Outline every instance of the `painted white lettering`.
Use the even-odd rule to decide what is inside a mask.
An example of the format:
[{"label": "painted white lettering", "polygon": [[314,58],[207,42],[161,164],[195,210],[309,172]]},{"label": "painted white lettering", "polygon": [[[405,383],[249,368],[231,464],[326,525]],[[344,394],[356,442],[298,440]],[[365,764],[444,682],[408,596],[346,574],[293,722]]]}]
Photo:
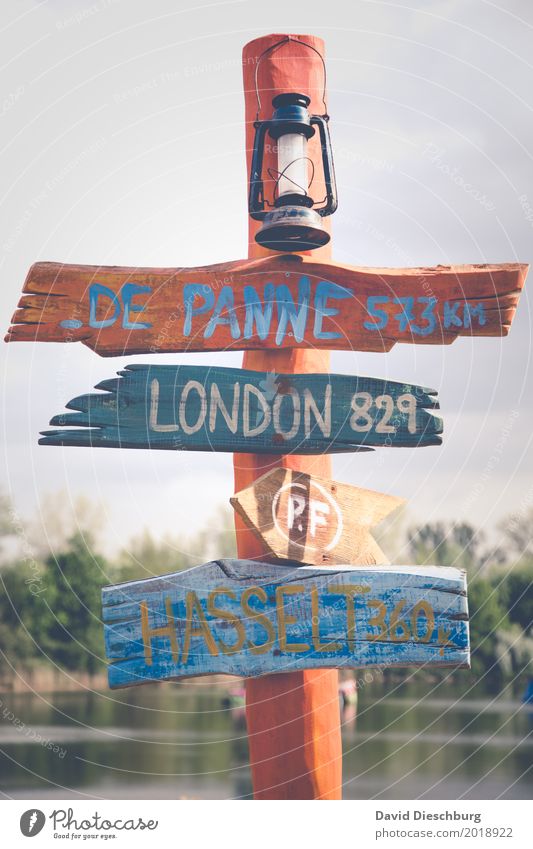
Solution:
[{"label": "painted white lettering", "polygon": [[309,507],[310,521],[310,527],[311,537],[316,535],[317,526],[326,527],[327,525],[326,516],[328,516],[330,512],[330,506],[326,503],[315,499],[311,499]]},{"label": "painted white lettering", "polygon": [[174,432],[179,430],[178,424],[159,424],[158,421],[159,397],[159,381],[155,378],[151,381],[150,388],[150,404],[149,427],[152,431],[159,432]]},{"label": "painted white lettering", "polygon": [[[287,517],[288,529],[291,530],[294,526],[295,519],[299,518],[304,512],[306,504],[306,498],[293,492],[291,492],[288,499],[287,510]],[[300,522],[297,530],[302,531],[303,527]]]},{"label": "painted white lettering", "polygon": [[[255,387],[251,384],[246,383],[244,388],[243,397],[243,433],[244,437],[256,437],[265,431],[269,426],[271,419],[271,410],[263,394]],[[250,426],[250,394],[255,395],[262,409],[263,414],[263,418],[262,422],[254,427]]]},{"label": "painted white lettering", "polygon": [[[292,388],[286,393],[278,393],[275,398],[273,406],[273,423],[275,432],[281,435],[286,441],[294,438],[298,432],[300,425],[301,416],[300,403],[300,397],[296,389]],[[291,427],[288,431],[283,431],[281,424],[281,407],[285,398],[292,398],[293,414],[293,419]]]},{"label": "painted white lettering", "polygon": [[239,408],[240,388],[240,384],[235,381],[233,389],[234,390],[231,415],[229,413],[221,396],[219,388],[214,381],[211,386],[209,426],[211,432],[215,431],[216,427],[217,411],[220,410],[228,428],[234,435],[237,432]]},{"label": "painted white lettering", "polygon": [[321,414],[319,410],[310,389],[305,388],[303,393],[304,399],[304,417],[305,437],[309,438],[311,434],[311,411],[313,413],[316,423],[325,437],[329,438],[331,434],[331,399],[332,389],[331,384],[328,384],[325,391],[324,404],[324,410]]},{"label": "painted white lettering", "polygon": [[[186,434],[192,434],[196,432],[203,426],[207,411],[206,389],[199,381],[191,380],[184,386],[179,404],[179,420],[181,427]],[[200,407],[197,421],[192,425],[188,424],[186,418],[186,409],[188,396],[192,390],[196,391],[200,399]]]}]

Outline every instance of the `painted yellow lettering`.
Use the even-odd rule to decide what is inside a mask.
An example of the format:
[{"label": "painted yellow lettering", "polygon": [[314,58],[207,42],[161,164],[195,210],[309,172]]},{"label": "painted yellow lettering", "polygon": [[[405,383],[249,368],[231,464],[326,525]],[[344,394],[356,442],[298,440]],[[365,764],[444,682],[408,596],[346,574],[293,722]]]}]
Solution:
[{"label": "painted yellow lettering", "polygon": [[[199,636],[203,637],[210,654],[213,656],[218,656],[218,649],[210,630],[199,600],[194,591],[188,591],[186,597],[186,622],[182,661],[183,666],[187,663],[191,642],[191,637],[195,636]],[[193,619],[196,615],[197,625],[194,624]]]},{"label": "painted yellow lettering", "polygon": [[342,644],[335,641],[321,642],[319,628],[320,619],[319,596],[318,588],[314,587],[311,590],[312,627],[312,631],[313,647],[316,652],[333,651],[338,651],[342,648]]},{"label": "painted yellow lettering", "polygon": [[386,605],[381,601],[376,599],[372,599],[368,601],[368,608],[375,608],[377,612],[374,616],[369,618],[368,623],[368,627],[375,627],[379,628],[378,634],[367,632],[367,640],[379,640],[387,637],[387,629],[385,621],[386,612]]},{"label": "painted yellow lettering", "polygon": [[275,630],[270,620],[266,614],[257,611],[249,605],[249,601],[252,596],[257,597],[264,604],[267,600],[267,594],[261,587],[253,586],[244,590],[241,597],[241,605],[245,618],[257,622],[267,632],[267,642],[260,644],[256,644],[248,640],[247,646],[253,654],[263,654],[271,650],[275,642]]},{"label": "painted yellow lettering", "polygon": [[400,615],[407,604],[406,600],[400,600],[393,609],[390,620],[390,639],[395,642],[403,642],[408,641],[411,635],[409,624]]},{"label": "painted yellow lettering", "polygon": [[305,643],[291,643],[287,642],[287,626],[297,622],[297,616],[294,614],[287,614],[284,605],[284,596],[305,592],[305,586],[302,584],[290,584],[276,587],[276,609],[278,625],[279,646],[282,651],[286,651],[298,653],[308,651],[311,647]]},{"label": "painted yellow lettering", "polygon": [[347,632],[347,640],[354,640],[356,633],[355,602],[355,595],[370,592],[370,587],[366,586],[348,584],[332,585],[328,585],[328,592],[333,594],[344,595],[346,600]]},{"label": "painted yellow lettering", "polygon": [[165,598],[165,607],[167,620],[167,624],[163,626],[155,628],[151,628],[149,624],[148,609],[148,605],[146,601],[140,602],[141,628],[145,659],[146,664],[151,666],[153,662],[151,641],[153,637],[167,637],[170,642],[172,659],[174,663],[178,663],[179,652],[174,618],[172,610],[171,599],[168,597]]},{"label": "painted yellow lettering", "polygon": [[219,588],[209,593],[207,606],[209,615],[215,618],[224,620],[230,623],[235,628],[237,635],[237,640],[234,644],[229,645],[219,638],[218,641],[222,652],[229,655],[234,654],[242,649],[245,641],[245,631],[244,626],[240,618],[235,614],[217,606],[217,600],[218,596],[224,595],[233,600],[236,598],[235,593],[231,590],[227,588]]},{"label": "painted yellow lettering", "polygon": [[[426,643],[430,641],[433,634],[435,623],[435,617],[433,608],[431,604],[425,600],[421,600],[414,605],[411,616],[412,631],[415,638],[418,642]],[[425,630],[421,635],[418,630],[419,618],[421,614],[425,616]]]}]

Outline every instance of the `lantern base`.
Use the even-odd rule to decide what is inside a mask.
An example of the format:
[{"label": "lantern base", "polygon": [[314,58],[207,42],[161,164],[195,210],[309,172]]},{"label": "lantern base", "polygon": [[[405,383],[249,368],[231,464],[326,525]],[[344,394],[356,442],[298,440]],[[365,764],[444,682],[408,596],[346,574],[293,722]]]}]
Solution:
[{"label": "lantern base", "polygon": [[330,234],[324,229],[321,216],[315,211],[301,206],[284,206],[267,213],[263,221],[262,226],[255,236],[256,241],[265,248],[281,252],[291,252],[311,250],[321,247],[329,242]]}]

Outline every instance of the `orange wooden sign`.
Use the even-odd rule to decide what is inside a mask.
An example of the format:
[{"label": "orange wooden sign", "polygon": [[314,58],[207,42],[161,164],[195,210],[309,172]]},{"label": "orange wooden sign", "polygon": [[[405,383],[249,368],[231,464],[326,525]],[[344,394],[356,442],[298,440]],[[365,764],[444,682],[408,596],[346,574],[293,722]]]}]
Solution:
[{"label": "orange wooden sign", "polygon": [[450,344],[458,335],[503,336],[509,331],[528,266],[516,264],[400,269],[361,268],[316,261],[308,257],[283,255],[188,269],[127,268],[37,263],[29,271],[20,303],[5,340],[10,341],[82,342],[102,355],[243,349],[308,348],[373,351],[388,351],[397,342]]}]

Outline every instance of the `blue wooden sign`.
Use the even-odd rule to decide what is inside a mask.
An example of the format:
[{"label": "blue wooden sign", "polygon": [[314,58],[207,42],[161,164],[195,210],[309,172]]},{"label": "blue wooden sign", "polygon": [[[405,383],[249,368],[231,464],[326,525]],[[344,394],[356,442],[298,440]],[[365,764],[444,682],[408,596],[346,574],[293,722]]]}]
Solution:
[{"label": "blue wooden sign", "polygon": [[369,450],[374,446],[406,446],[441,444],[442,421],[427,411],[438,408],[435,391],[414,385],[363,377],[329,374],[280,374],[201,366],[129,365],[115,379],[102,381],[96,388],[105,392],[79,396],[68,403],[68,409],[76,411],[53,417],[51,424],[59,429],[44,432],[39,444],[105,447],[296,454]]},{"label": "blue wooden sign", "polygon": [[105,645],[110,688],[122,688],[150,682],[210,674],[232,674],[246,677],[311,668],[346,667],[442,666],[463,667],[469,666],[469,639],[465,573],[455,568],[399,566],[348,566],[321,568],[289,562],[279,565],[243,560],[221,560],[168,575],[106,587],[102,592]]}]

